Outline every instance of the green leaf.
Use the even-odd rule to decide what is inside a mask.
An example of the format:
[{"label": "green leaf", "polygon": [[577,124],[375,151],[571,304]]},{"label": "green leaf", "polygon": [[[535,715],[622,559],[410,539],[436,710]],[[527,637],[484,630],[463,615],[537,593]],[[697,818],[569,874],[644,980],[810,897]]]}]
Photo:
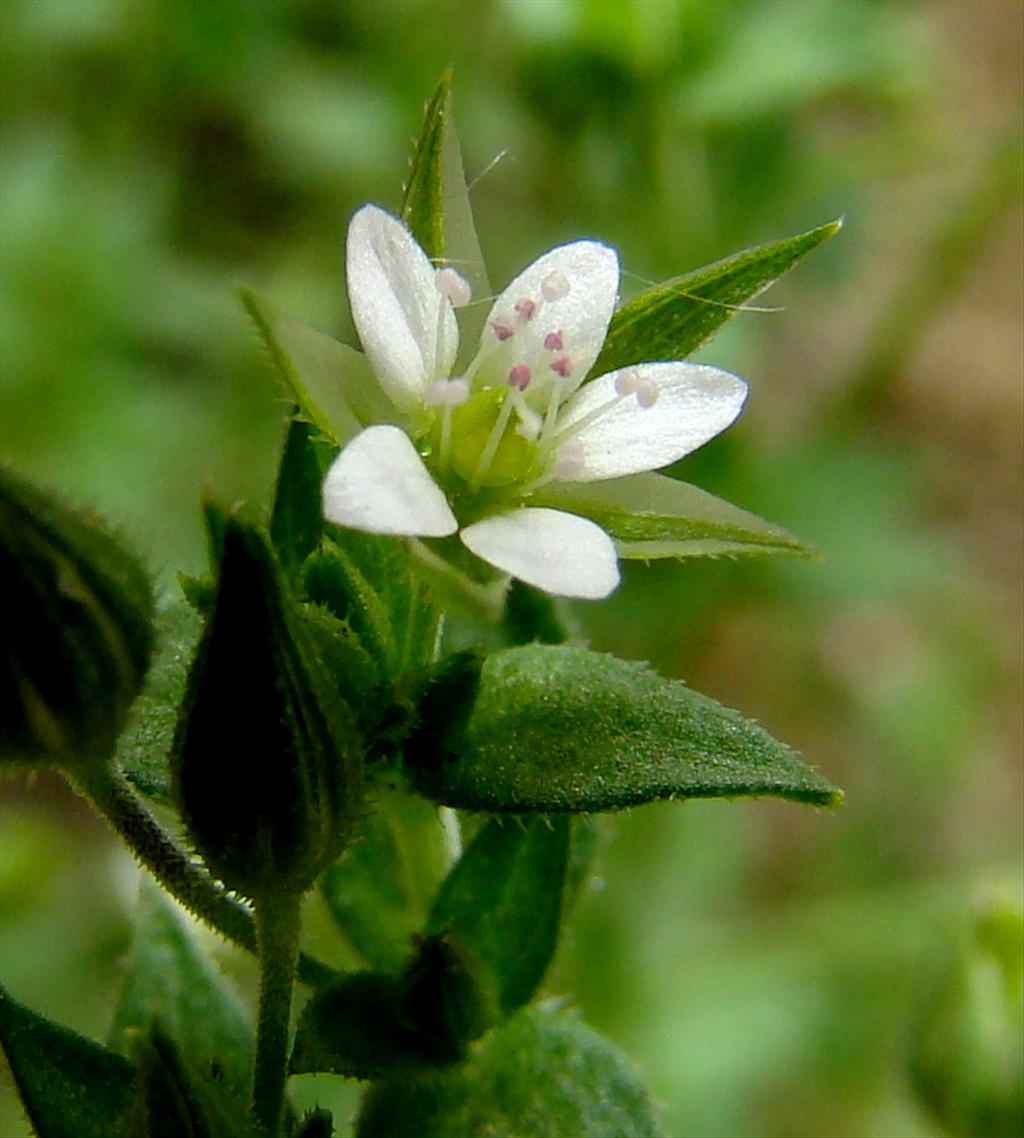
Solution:
[{"label": "green leaf", "polygon": [[564,815],[551,818],[532,817],[523,821],[492,819],[475,837],[440,888],[426,928],[429,935],[449,934],[457,944],[467,946],[489,971],[502,1013],[507,1016],[530,1000],[539,985],[555,951],[562,911],[563,892],[569,856],[569,818]]},{"label": "green leaf", "polygon": [[126,728],[119,741],[116,756],[127,778],[141,794],[168,805],[172,801],[168,760],[180,705],[184,695],[187,673],[202,634],[203,620],[187,601],[176,601],[158,615],[156,623],[157,650],[143,689],[130,714]]},{"label": "green leaf", "polygon": [[178,911],[157,886],[145,877],[141,885],[134,935],[108,1041],[111,1048],[130,1056],[134,1041],[158,1020],[161,1032],[187,1060],[193,1078],[203,1086],[204,1096],[223,1103],[225,1113],[244,1117],[248,1107],[254,1049],[253,1032],[234,993],[198,944]]},{"label": "green leaf", "polygon": [[654,286],[626,303],[614,314],[604,346],[590,374],[597,376],[644,361],[684,359],[702,344],[749,299],[760,294],[813,249],[836,234],[842,226],[841,219],[793,237],[745,250],[721,261]]},{"label": "green leaf", "polygon": [[337,927],[371,968],[396,974],[407,958],[415,936],[423,929],[438,882],[442,879],[447,859],[446,840],[434,806],[415,795],[380,792],[356,838],[332,867],[321,877],[320,890]]},{"label": "green leaf", "polygon": [[816,805],[836,805],[842,794],[756,724],[678,682],[662,678],[645,665],[573,647],[533,645],[496,652],[484,661],[475,693],[466,674],[453,675],[449,718],[444,721],[445,685],[433,689],[423,729],[411,739],[407,752],[407,773],[419,792],[437,803],[470,810],[528,812],[605,811],[665,798],[721,797],[771,795]]},{"label": "green leaf", "polygon": [[323,529],[321,500],[321,469],[313,443],[311,425],[294,415],[290,421],[278,474],[270,523],[270,536],[282,565],[290,571],[298,567],[317,547]]},{"label": "green leaf", "polygon": [[109,1138],[116,1135],[134,1094],[135,1077],[132,1065],[122,1056],[32,1012],[0,989],[0,1039],[27,1115],[38,1138]]},{"label": "green leaf", "polygon": [[[476,232],[452,108],[451,70],[442,76],[425,110],[424,120],[414,153],[404,195],[401,216],[427,254],[436,261],[442,261],[457,270],[470,284],[473,297],[480,300],[490,296],[490,287]],[[473,304],[458,311],[463,352],[473,352],[487,312],[487,304]]]},{"label": "green leaf", "polygon": [[531,503],[569,511],[594,520],[613,537],[620,558],[647,559],[783,554],[810,557],[814,551],[787,531],[687,483],[659,474],[647,473],[601,482],[552,484],[535,493]]},{"label": "green leaf", "polygon": [[397,1076],[376,1082],[368,1091],[356,1124],[356,1138],[490,1138],[496,1134],[527,1138],[658,1138],[650,1099],[627,1060],[614,1047],[567,1012],[524,1011],[482,1039],[465,1063],[442,1070]]},{"label": "green leaf", "polygon": [[288,399],[298,404],[301,416],[333,442],[343,444],[371,422],[395,422],[397,413],[380,389],[369,363],[361,352],[277,310],[251,290],[243,287],[239,295],[284,383]]}]

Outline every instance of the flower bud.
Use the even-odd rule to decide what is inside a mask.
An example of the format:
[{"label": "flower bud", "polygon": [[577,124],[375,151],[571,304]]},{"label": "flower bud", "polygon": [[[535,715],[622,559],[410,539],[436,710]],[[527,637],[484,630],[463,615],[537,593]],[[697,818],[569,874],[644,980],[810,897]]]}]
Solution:
[{"label": "flower bud", "polygon": [[945,1131],[970,1138],[996,1138],[1024,1131],[1024,910],[1008,896],[993,898],[979,910],[960,943],[947,947],[947,959],[927,990],[914,1037],[910,1071],[916,1093]]},{"label": "flower bud", "polygon": [[220,571],[213,608],[189,676],[172,750],[173,785],[189,835],[213,872],[232,888],[250,899],[284,891],[301,892],[337,857],[347,840],[360,789],[362,755],[353,717],[320,659],[263,533],[231,517],[224,522]]},{"label": "flower bud", "polygon": [[153,645],[153,597],[146,570],[96,518],[69,509],[10,473],[0,471],[0,588],[4,605],[0,676],[0,759],[32,765],[50,763],[67,766],[108,759],[145,675]]}]

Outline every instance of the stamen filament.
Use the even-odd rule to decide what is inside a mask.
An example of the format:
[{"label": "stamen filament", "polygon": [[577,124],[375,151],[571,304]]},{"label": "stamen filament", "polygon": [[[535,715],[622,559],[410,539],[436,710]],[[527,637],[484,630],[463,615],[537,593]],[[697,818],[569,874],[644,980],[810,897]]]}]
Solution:
[{"label": "stamen filament", "polygon": [[481,453],[472,476],[469,481],[469,489],[474,492],[479,489],[483,479],[489,470],[508,423],[514,405],[513,400],[506,396],[484,447]]},{"label": "stamen filament", "polygon": [[574,435],[602,417],[609,411],[624,400],[630,398],[632,393],[618,394],[602,405],[555,433],[553,442],[557,443]]}]

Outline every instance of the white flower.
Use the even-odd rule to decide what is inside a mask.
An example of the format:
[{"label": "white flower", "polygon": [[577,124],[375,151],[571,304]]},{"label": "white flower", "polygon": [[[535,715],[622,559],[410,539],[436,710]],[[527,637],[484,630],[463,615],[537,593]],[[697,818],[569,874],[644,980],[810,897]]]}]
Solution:
[{"label": "white flower", "polygon": [[352,218],[347,239],[347,284],[354,321],[372,370],[392,409],[388,421],[367,426],[346,444],[329,470],[323,488],[323,511],[329,521],[365,531],[414,537],[444,537],[458,532],[466,548],[498,569],[555,595],[595,599],[609,595],[620,581],[614,542],[596,522],[564,511],[529,505],[531,493],[547,483],[599,481],[659,469],[695,450],[733,422],[745,401],[746,384],[726,371],[682,361],[643,363],[584,381],[601,349],[617,299],[619,271],[616,251],[595,241],[579,241],[551,249],[516,278],[493,303],[476,355],[462,374],[453,374],[459,346],[455,310],[469,301],[469,285],[451,268],[436,269],[402,223],[376,206],[365,206]]}]

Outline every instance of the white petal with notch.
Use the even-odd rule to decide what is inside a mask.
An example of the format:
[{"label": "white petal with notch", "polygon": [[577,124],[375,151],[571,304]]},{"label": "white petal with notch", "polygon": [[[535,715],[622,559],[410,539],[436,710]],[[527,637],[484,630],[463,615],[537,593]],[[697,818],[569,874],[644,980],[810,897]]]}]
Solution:
[{"label": "white petal with notch", "polygon": [[408,413],[415,411],[428,384],[451,372],[458,345],[457,322],[449,300],[437,292],[433,265],[406,227],[397,219],[375,205],[367,205],[354,214],[348,230],[346,257],[347,286],[353,319],[364,350],[381,385],[396,406]]},{"label": "white petal with notch", "polygon": [[404,536],[438,537],[453,534],[458,526],[444,495],[434,482],[410,439],[399,427],[379,424],[362,431],[342,450],[329,469],[324,482],[322,497],[324,517],[337,524],[373,533]]},{"label": "white petal with notch", "polygon": [[608,534],[596,523],[573,514],[547,508],[524,508],[486,518],[467,527],[460,534],[462,541],[473,553],[497,568],[529,584],[554,595],[584,599],[602,599],[614,591],[620,579],[614,544]]},{"label": "white petal with notch", "polygon": [[[679,361],[638,365],[602,376],[585,385],[564,407],[557,423],[560,433],[593,413],[594,418],[570,436],[583,447],[583,464],[571,481],[597,481],[659,469],[694,451],[728,427],[740,413],[747,394],[746,383],[730,373],[712,367]],[[616,380],[624,372],[634,373],[645,390],[657,392],[652,406],[641,407],[635,396],[617,397]]]}]

